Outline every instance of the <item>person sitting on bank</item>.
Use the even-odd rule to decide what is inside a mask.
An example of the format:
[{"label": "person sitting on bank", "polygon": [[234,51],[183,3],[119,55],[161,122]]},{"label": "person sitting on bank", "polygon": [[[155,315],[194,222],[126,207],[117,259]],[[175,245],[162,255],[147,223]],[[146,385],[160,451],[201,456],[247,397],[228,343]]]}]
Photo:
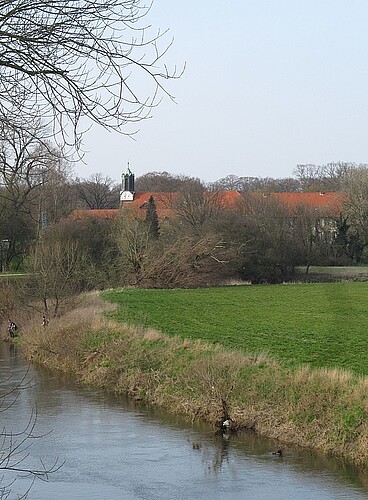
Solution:
[{"label": "person sitting on bank", "polygon": [[16,324],[16,323],[9,319],[8,324],[8,331],[10,338],[14,338],[16,334],[16,332],[18,328]]}]

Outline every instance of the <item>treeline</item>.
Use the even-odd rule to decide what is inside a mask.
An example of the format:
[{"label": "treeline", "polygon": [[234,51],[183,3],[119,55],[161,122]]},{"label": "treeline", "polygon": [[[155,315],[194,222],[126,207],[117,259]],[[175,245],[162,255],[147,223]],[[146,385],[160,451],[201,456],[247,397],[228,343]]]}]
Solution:
[{"label": "treeline", "polygon": [[[37,142],[32,131],[22,132],[10,139],[10,135],[0,143],[0,202],[1,268],[7,270],[25,270],[31,277],[27,286],[30,297],[41,299],[46,311],[50,309],[56,314],[66,299],[83,290],[128,285],[147,287],[187,287],[213,285],[236,280],[248,280],[254,282],[280,282],[294,277],[297,266],[351,264],[365,263],[368,259],[368,170],[365,165],[338,163],[320,166],[298,165],[292,179],[269,179],[229,176],[209,185],[197,178],[160,172],[148,173],[136,179],[136,191],[178,193],[170,205],[171,217],[158,218],[154,197],[139,214],[125,210],[115,221],[92,218],[73,220],[67,216],[75,209],[106,209],[119,207],[119,186],[106,176],[95,174],[86,179],[73,178],[71,167],[59,152],[45,142]],[[346,201],[338,214],[330,215],[301,204],[291,210],[274,197],[259,194],[276,192],[339,191],[346,193]],[[240,202],[225,210],[216,197],[217,190],[238,190]]]},{"label": "treeline", "polygon": [[334,162],[323,165],[305,164],[297,165],[293,172],[293,177],[280,178],[260,177],[244,177],[231,174],[211,183],[204,183],[200,179],[181,175],[177,176],[166,172],[150,172],[138,178],[136,183],[137,191],[147,191],[170,192],[200,190],[235,190],[243,192],[312,192],[343,191],[347,190],[349,186],[349,176],[352,171],[363,171],[367,169],[368,165],[343,162]]},{"label": "treeline", "polygon": [[36,138],[41,135],[43,126],[39,123],[32,128],[25,130],[14,129],[3,124],[0,128],[0,252],[2,268],[17,270],[22,268],[27,255],[43,229],[53,226],[69,215],[74,208],[90,209],[117,208],[119,203],[119,186],[108,177],[101,174],[94,174],[88,179],[73,178],[71,163],[65,160],[61,152],[50,142]]}]

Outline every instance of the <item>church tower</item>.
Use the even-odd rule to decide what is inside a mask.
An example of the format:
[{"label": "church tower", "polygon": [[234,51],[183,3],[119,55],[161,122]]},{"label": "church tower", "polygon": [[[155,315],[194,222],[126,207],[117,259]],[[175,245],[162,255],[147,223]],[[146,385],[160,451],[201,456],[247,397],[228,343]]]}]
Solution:
[{"label": "church tower", "polygon": [[134,175],[131,171],[130,169],[129,162],[126,170],[122,175],[122,179],[120,195],[120,199],[121,205],[126,201],[133,201],[135,192],[134,189]]}]

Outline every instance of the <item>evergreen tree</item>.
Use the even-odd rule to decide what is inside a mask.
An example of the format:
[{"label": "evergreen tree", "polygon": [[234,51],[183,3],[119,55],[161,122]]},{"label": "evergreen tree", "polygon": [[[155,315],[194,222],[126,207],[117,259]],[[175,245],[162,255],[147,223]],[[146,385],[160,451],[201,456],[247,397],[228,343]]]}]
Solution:
[{"label": "evergreen tree", "polygon": [[149,229],[149,233],[152,239],[158,239],[160,233],[159,228],[159,224],[157,211],[153,196],[151,195],[148,201],[148,204],[146,210],[146,216],[145,220],[148,225]]}]

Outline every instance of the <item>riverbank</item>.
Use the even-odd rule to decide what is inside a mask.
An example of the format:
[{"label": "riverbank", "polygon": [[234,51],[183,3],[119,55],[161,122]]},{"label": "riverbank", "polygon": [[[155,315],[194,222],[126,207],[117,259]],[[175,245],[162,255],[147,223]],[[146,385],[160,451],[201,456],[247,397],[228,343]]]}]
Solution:
[{"label": "riverbank", "polygon": [[344,371],[302,368],[292,370],[263,355],[253,356],[231,351],[199,341],[166,336],[155,330],[131,327],[105,319],[102,314],[113,306],[92,295],[63,317],[54,320],[46,327],[41,326],[39,318],[24,321],[18,341],[26,358],[33,362],[72,374],[82,382],[127,395],[192,419],[204,420],[215,427],[229,415],[233,429],[253,429],[258,434],[279,440],[280,448],[292,444],[315,449],[328,455],[342,457],[359,466],[368,467],[368,410],[367,397],[368,379]]}]

